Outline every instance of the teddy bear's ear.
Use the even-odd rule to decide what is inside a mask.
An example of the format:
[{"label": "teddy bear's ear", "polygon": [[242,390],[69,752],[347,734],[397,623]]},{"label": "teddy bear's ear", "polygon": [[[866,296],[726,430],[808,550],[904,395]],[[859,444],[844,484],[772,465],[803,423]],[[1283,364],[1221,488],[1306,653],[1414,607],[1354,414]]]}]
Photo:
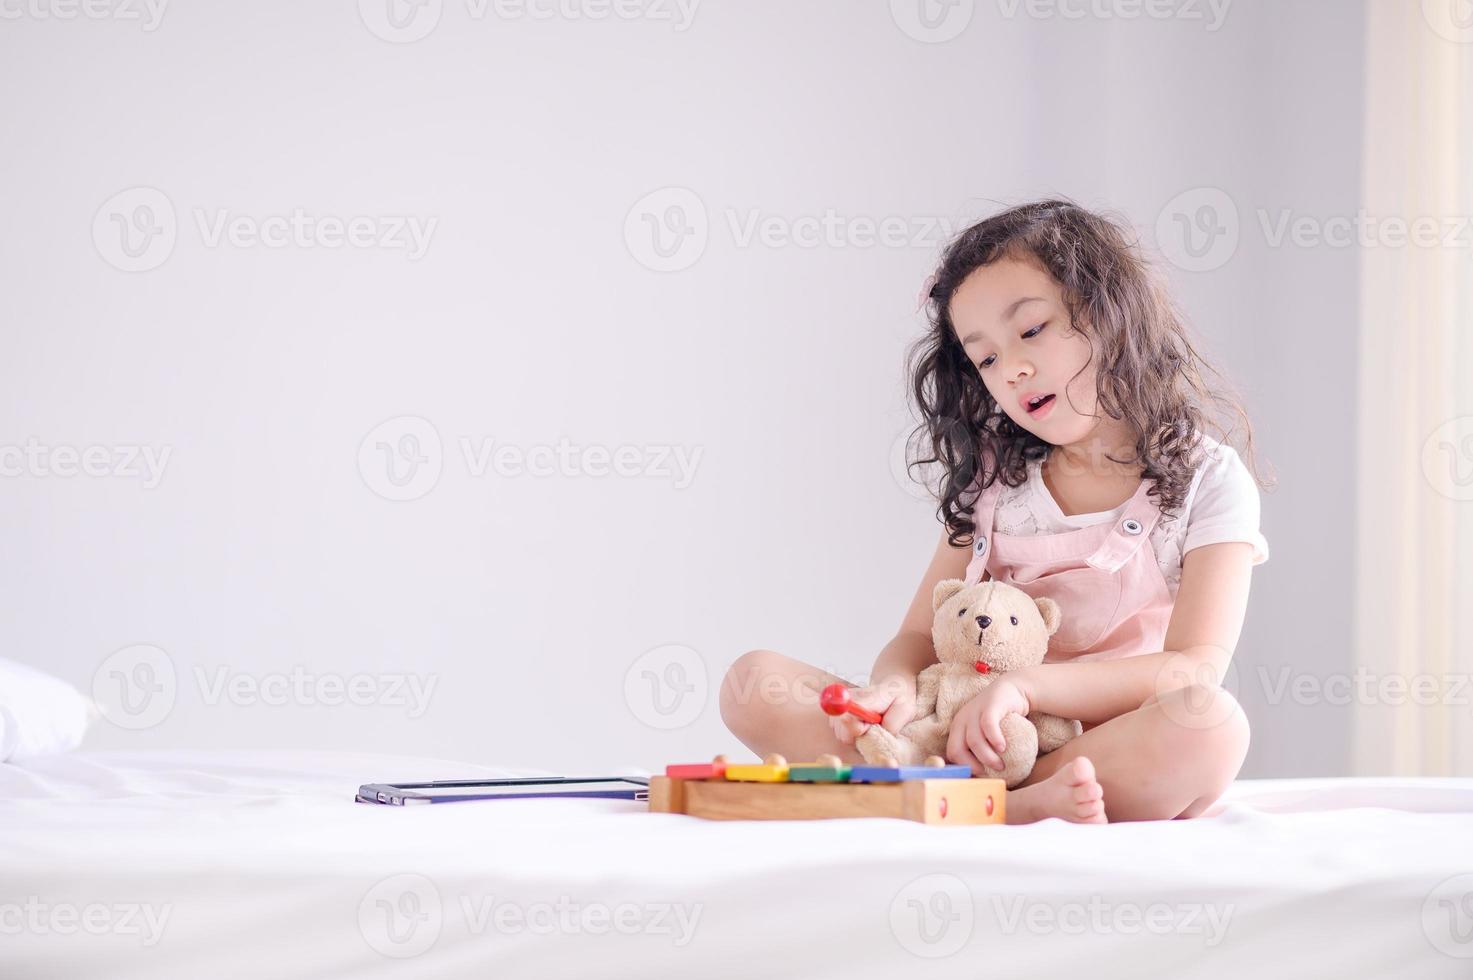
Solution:
[{"label": "teddy bear's ear", "polygon": [[1055,601],[1046,597],[1040,597],[1035,600],[1036,605],[1042,617],[1048,635],[1053,635],[1058,629],[1061,624],[1061,609]]},{"label": "teddy bear's ear", "polygon": [[933,591],[933,612],[938,609],[949,599],[965,588],[965,581],[956,579],[939,580]]}]

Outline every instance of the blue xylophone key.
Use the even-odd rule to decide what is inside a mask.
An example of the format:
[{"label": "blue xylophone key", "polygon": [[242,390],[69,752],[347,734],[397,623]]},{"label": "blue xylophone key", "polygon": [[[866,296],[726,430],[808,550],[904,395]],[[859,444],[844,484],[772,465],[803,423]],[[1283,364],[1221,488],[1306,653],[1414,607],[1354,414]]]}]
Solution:
[{"label": "blue xylophone key", "polygon": [[910,766],[890,767],[866,765],[854,765],[850,772],[850,782],[897,782],[927,779],[963,779],[972,777],[970,767],[964,765],[928,766]]}]

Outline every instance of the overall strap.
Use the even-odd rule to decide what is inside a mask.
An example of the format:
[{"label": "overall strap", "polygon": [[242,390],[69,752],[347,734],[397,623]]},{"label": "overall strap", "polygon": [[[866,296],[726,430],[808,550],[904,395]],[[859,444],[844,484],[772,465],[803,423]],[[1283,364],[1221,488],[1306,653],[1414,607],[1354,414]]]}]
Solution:
[{"label": "overall strap", "polygon": [[991,549],[991,542],[996,504],[1001,493],[1002,485],[1000,481],[995,481],[979,498],[974,505],[973,514],[974,523],[972,557],[966,569],[965,581],[968,586],[973,585],[980,581],[986,568]]},{"label": "overall strap", "polygon": [[1148,538],[1161,516],[1160,508],[1149,498],[1148,493],[1154,481],[1143,480],[1140,486],[1128,502],[1121,516],[1117,518],[1101,546],[1087,561],[1091,566],[1112,573],[1119,570],[1136,552]]}]

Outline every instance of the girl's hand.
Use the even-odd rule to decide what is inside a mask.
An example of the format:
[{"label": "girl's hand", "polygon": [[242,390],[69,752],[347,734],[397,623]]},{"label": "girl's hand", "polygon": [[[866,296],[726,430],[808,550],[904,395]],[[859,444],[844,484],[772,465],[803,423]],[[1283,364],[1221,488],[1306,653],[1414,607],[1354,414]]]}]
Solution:
[{"label": "girl's hand", "polygon": [[960,708],[952,719],[947,746],[947,760],[952,763],[971,766],[974,775],[982,775],[983,768],[997,773],[1005,767],[1001,755],[1006,746],[1000,727],[1001,720],[1011,712],[1026,716],[1031,710],[1027,696],[1017,684],[1005,678],[999,678]]},{"label": "girl's hand", "polygon": [[[861,706],[882,714],[881,726],[895,734],[916,715],[916,680],[914,676],[894,675],[874,685],[849,690],[851,700]],[[829,718],[834,734],[842,744],[851,745],[870,725],[852,714],[847,713]]]}]

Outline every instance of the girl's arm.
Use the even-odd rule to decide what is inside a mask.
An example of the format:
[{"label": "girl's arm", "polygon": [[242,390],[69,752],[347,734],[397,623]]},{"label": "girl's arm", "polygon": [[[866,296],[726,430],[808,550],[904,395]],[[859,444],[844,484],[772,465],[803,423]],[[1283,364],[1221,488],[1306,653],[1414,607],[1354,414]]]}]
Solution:
[{"label": "girl's arm", "polygon": [[951,546],[944,528],[932,559],[920,583],[904,618],[896,634],[881,651],[871,672],[870,685],[875,687],[890,677],[905,678],[911,685],[920,671],[937,662],[932,635],[934,616],[932,597],[936,586],[942,579],[963,579],[971,556],[971,548]]},{"label": "girl's arm", "polygon": [[[931,605],[935,585],[943,579],[964,577],[972,550],[950,546],[944,528],[937,548],[897,632],[877,657],[867,685],[852,695],[855,702],[882,714],[884,727],[895,733],[916,716],[918,691],[917,678],[924,669],[937,662],[931,632],[934,614]],[[849,713],[831,720],[836,737],[844,744],[851,744],[867,726]]]},{"label": "girl's arm", "polygon": [[1164,643],[1165,651],[1108,661],[1046,664],[1011,672],[1006,676],[1017,685],[1032,709],[1091,724],[1102,722],[1138,708],[1148,697],[1200,681],[1220,684],[1238,640],[1246,610],[1251,576],[1252,545],[1245,542],[1225,542],[1194,548],[1184,556],[1181,579]]}]

